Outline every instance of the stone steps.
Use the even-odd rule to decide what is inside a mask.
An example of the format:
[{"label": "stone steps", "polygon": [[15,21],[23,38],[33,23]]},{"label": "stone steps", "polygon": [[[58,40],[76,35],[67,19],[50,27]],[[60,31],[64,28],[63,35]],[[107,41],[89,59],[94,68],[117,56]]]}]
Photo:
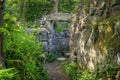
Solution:
[{"label": "stone steps", "polygon": [[70,53],[66,53],[65,52],[64,57],[59,57],[58,56],[57,61],[63,61],[67,60],[70,56]]},{"label": "stone steps", "polygon": [[64,61],[68,59],[64,57],[59,57],[58,59],[57,57],[57,61]]}]

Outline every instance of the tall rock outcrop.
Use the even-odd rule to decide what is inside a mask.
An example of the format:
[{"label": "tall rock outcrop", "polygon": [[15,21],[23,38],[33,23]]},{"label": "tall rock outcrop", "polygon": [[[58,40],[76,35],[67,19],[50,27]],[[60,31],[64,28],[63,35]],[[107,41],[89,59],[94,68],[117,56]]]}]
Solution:
[{"label": "tall rock outcrop", "polygon": [[82,68],[86,68],[90,70],[94,70],[96,68],[102,69],[106,65],[111,65],[113,66],[118,65],[119,67],[120,63],[120,0],[80,0],[80,2],[78,8],[76,9],[71,17],[71,22],[69,30],[70,34],[70,43],[71,57],[74,61],[75,55],[77,59],[77,61]]}]

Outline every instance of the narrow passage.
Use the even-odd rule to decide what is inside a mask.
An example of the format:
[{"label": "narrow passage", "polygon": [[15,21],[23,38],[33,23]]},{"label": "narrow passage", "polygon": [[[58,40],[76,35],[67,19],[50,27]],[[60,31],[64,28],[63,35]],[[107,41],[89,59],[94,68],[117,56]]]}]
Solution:
[{"label": "narrow passage", "polygon": [[53,62],[44,64],[46,65],[45,66],[45,67],[48,71],[49,76],[50,80],[68,80],[66,75],[63,70],[60,62],[56,61]]}]

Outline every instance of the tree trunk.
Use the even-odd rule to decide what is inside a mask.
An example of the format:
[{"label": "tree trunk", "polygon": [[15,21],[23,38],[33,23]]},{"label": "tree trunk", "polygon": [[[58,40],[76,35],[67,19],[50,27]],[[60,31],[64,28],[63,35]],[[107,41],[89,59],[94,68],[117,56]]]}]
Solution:
[{"label": "tree trunk", "polygon": [[[2,56],[3,56],[3,34],[4,33],[0,32],[0,69],[4,68],[5,67],[4,62],[4,60]],[[0,0],[0,28],[4,27],[3,26],[3,13],[5,0]]]},{"label": "tree trunk", "polygon": [[25,9],[25,0],[19,0],[18,4],[19,8],[18,10],[19,10],[20,15],[18,17],[19,20],[20,18],[24,19]]},{"label": "tree trunk", "polygon": [[60,0],[53,0],[54,4],[52,5],[54,6],[53,13],[58,13],[58,1]]}]

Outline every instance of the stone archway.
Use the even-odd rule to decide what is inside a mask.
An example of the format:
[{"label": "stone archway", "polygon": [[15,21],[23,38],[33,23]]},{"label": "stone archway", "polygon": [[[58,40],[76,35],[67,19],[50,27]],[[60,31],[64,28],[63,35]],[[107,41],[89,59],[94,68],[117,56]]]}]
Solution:
[{"label": "stone archway", "polygon": [[[56,43],[59,43],[58,45],[61,46],[62,46],[62,42],[61,45],[59,42],[56,41],[61,41],[59,40],[61,39],[57,37],[61,37],[62,39],[61,40],[63,40],[63,43],[70,42],[67,40],[68,38],[70,36],[66,36],[66,32],[67,34],[68,35],[68,30],[67,33],[65,29],[64,31],[60,33],[56,33],[54,29],[55,24],[54,26],[55,22],[59,22],[59,21],[63,22],[67,22],[68,23],[69,22],[69,18],[70,14],[68,13],[51,13],[53,14],[49,14],[42,17],[40,21],[39,19],[40,22],[39,23],[45,27],[43,28],[46,28],[47,29],[49,33],[48,34],[48,45],[47,46],[49,47],[48,52],[50,53],[54,53],[57,46],[59,50],[60,47],[58,47]],[[65,39],[65,35],[67,38],[67,39]]]}]

